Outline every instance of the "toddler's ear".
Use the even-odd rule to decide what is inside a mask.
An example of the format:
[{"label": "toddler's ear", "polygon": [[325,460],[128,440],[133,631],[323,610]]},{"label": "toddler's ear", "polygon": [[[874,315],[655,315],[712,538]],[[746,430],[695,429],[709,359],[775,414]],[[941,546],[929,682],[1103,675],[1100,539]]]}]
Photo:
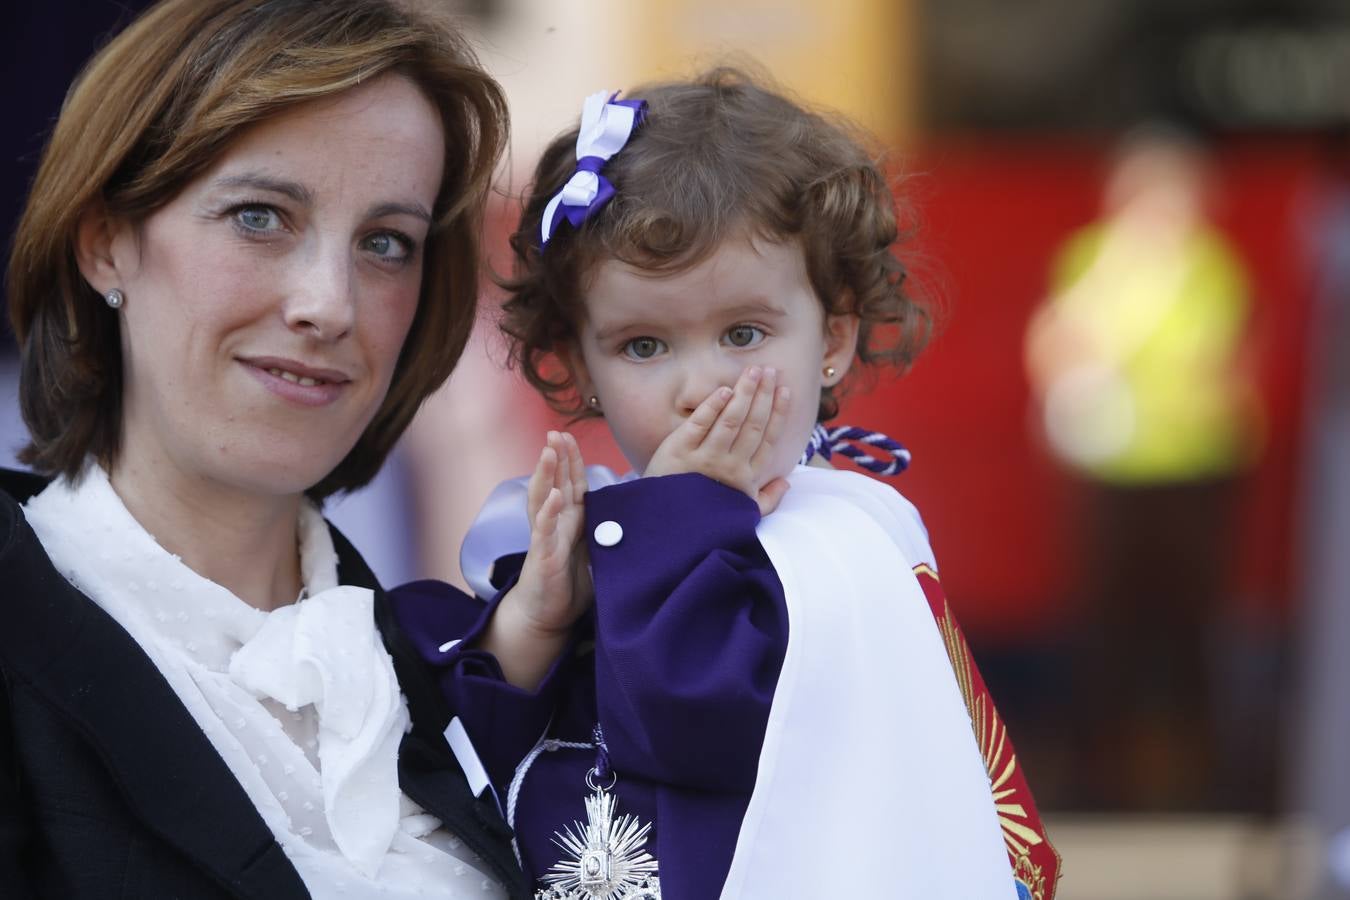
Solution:
[{"label": "toddler's ear", "polygon": [[825,354],[822,363],[823,371],[831,374],[824,374],[824,386],[831,387],[843,380],[855,358],[860,321],[859,316],[849,313],[827,315],[825,323]]},{"label": "toddler's ear", "polygon": [[572,341],[559,346],[555,351],[559,360],[570,375],[576,390],[584,404],[593,393],[594,388],[580,348]]}]

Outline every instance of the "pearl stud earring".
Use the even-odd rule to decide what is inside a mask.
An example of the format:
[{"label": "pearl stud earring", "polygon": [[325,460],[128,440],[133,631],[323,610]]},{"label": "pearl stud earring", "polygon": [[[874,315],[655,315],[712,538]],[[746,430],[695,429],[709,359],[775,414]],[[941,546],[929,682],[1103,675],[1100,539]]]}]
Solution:
[{"label": "pearl stud earring", "polygon": [[826,366],[823,373],[825,378],[829,379],[833,379],[836,374],[836,368],[832,366]]}]

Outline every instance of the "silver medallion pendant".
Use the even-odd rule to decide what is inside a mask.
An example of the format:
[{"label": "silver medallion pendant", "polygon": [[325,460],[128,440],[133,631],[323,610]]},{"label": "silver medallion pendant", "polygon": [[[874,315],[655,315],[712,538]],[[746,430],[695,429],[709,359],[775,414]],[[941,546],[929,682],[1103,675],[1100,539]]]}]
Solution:
[{"label": "silver medallion pendant", "polygon": [[608,789],[595,786],[591,772],[586,779],[593,792],[585,799],[586,823],[576,822],[555,834],[554,841],[566,854],[542,878],[549,886],[536,892],[534,900],[661,900],[658,863],[644,847],[651,825],[641,823],[632,815],[614,816],[615,797]]}]

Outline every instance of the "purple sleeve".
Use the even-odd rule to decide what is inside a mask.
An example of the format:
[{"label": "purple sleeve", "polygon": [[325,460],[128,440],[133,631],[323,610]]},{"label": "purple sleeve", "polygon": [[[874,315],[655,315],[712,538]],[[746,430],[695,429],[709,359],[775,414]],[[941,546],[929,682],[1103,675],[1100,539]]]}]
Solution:
[{"label": "purple sleeve", "polygon": [[621,483],[587,494],[587,535],[596,595],[596,694],[600,719],[615,767],[666,784],[708,790],[749,792],[753,786],[770,706],[787,643],[788,625],[782,586],[754,532],[759,520],[758,505],[745,495],[701,475],[686,474]]},{"label": "purple sleeve", "polygon": [[560,670],[571,653],[564,653],[536,692],[525,691],[507,683],[493,654],[475,647],[503,595],[514,582],[514,576],[489,604],[467,595],[452,586],[438,581],[413,582],[388,592],[400,623],[413,641],[420,656],[433,667],[452,716],[460,717],[494,785],[509,784],[516,765],[533,747],[547,727],[552,711]]}]

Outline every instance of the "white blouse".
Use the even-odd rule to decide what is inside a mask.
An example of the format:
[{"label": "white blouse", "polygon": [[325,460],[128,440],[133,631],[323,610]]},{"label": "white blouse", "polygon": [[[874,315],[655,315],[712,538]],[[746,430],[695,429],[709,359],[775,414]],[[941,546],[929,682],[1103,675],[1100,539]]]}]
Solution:
[{"label": "white blouse", "polygon": [[506,892],[484,873],[479,859],[399,790],[396,752],[409,724],[407,708],[373,618],[373,591],[337,583],[337,558],[326,523],[312,504],[302,506],[299,526],[303,595],[297,603],[268,612],[249,606],[225,588],[197,574],[156,542],[128,512],[100,467],[90,463],[77,487],[60,478],[24,506],[26,517],[59,572],[128,631],[155,664],[249,796],[314,897],[447,898],[501,898]]}]

